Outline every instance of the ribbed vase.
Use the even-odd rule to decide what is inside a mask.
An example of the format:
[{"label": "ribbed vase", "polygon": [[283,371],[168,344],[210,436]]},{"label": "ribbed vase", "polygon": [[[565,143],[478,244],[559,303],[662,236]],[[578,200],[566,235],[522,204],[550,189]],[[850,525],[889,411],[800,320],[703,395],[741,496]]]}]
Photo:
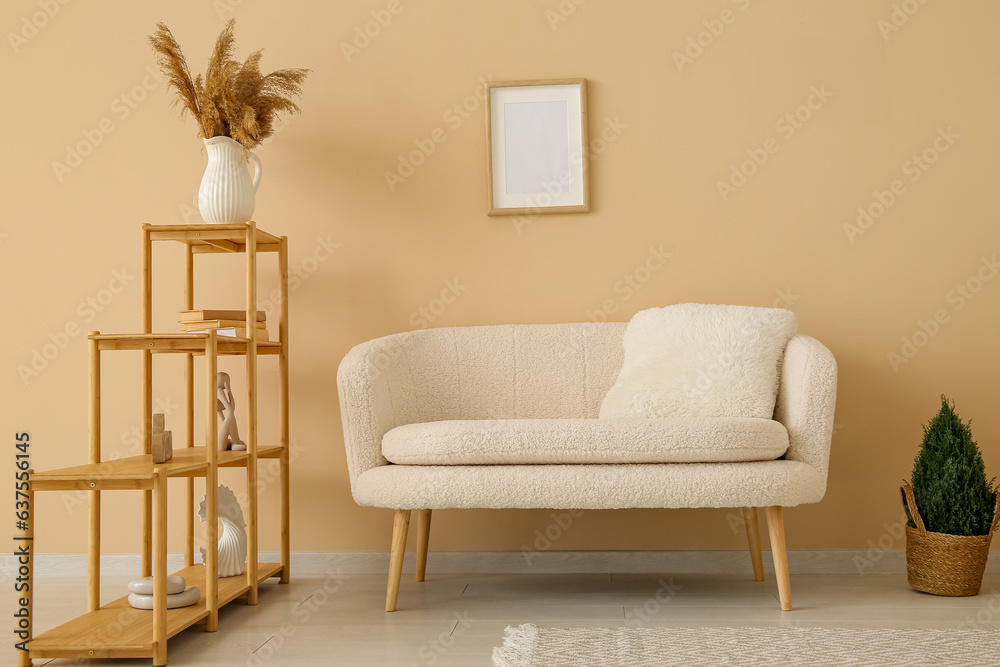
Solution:
[{"label": "ribbed vase", "polygon": [[[255,206],[255,195],[261,179],[262,165],[259,157],[229,137],[219,136],[203,140],[208,156],[208,164],[200,185],[198,201],[201,214],[206,222],[214,224],[240,224],[249,221],[252,217]],[[252,181],[245,163],[248,156],[255,164],[255,173]]]}]

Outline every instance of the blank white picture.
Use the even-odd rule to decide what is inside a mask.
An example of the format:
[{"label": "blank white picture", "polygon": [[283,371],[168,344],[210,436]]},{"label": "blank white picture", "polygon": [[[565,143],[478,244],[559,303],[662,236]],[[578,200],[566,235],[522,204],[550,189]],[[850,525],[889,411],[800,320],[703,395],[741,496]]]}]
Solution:
[{"label": "blank white picture", "polygon": [[527,194],[569,192],[568,110],[566,101],[504,103],[504,128],[506,163],[506,194]]}]

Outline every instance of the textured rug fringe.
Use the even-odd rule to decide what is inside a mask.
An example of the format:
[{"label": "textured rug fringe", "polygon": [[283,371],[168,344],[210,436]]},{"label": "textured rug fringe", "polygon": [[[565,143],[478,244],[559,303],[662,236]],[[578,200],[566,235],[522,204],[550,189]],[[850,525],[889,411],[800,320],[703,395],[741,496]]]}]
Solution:
[{"label": "textured rug fringe", "polygon": [[537,625],[529,624],[523,624],[517,627],[508,626],[505,631],[506,635],[503,640],[503,646],[493,648],[493,661],[494,667],[529,667],[538,631]]}]

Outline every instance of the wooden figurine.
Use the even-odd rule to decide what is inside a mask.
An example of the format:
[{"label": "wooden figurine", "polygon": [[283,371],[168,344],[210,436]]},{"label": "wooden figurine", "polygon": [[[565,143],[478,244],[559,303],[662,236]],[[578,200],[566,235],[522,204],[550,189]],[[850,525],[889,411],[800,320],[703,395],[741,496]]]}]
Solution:
[{"label": "wooden figurine", "polygon": [[172,432],[165,430],[165,415],[161,413],[154,413],[153,418],[153,427],[151,441],[151,451],[153,463],[164,463],[172,458]]}]

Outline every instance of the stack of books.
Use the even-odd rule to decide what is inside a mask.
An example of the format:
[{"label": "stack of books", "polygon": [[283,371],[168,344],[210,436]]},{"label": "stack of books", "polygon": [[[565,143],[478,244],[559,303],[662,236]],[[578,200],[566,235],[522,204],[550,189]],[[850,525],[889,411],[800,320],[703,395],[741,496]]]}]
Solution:
[{"label": "stack of books", "polygon": [[[249,339],[249,334],[245,310],[216,310],[186,310],[180,312],[180,322],[187,333],[206,333],[210,330],[215,330],[217,335],[238,338]],[[270,341],[269,334],[266,328],[266,317],[264,311],[257,311],[254,325],[256,330],[256,340],[261,341]]]}]

